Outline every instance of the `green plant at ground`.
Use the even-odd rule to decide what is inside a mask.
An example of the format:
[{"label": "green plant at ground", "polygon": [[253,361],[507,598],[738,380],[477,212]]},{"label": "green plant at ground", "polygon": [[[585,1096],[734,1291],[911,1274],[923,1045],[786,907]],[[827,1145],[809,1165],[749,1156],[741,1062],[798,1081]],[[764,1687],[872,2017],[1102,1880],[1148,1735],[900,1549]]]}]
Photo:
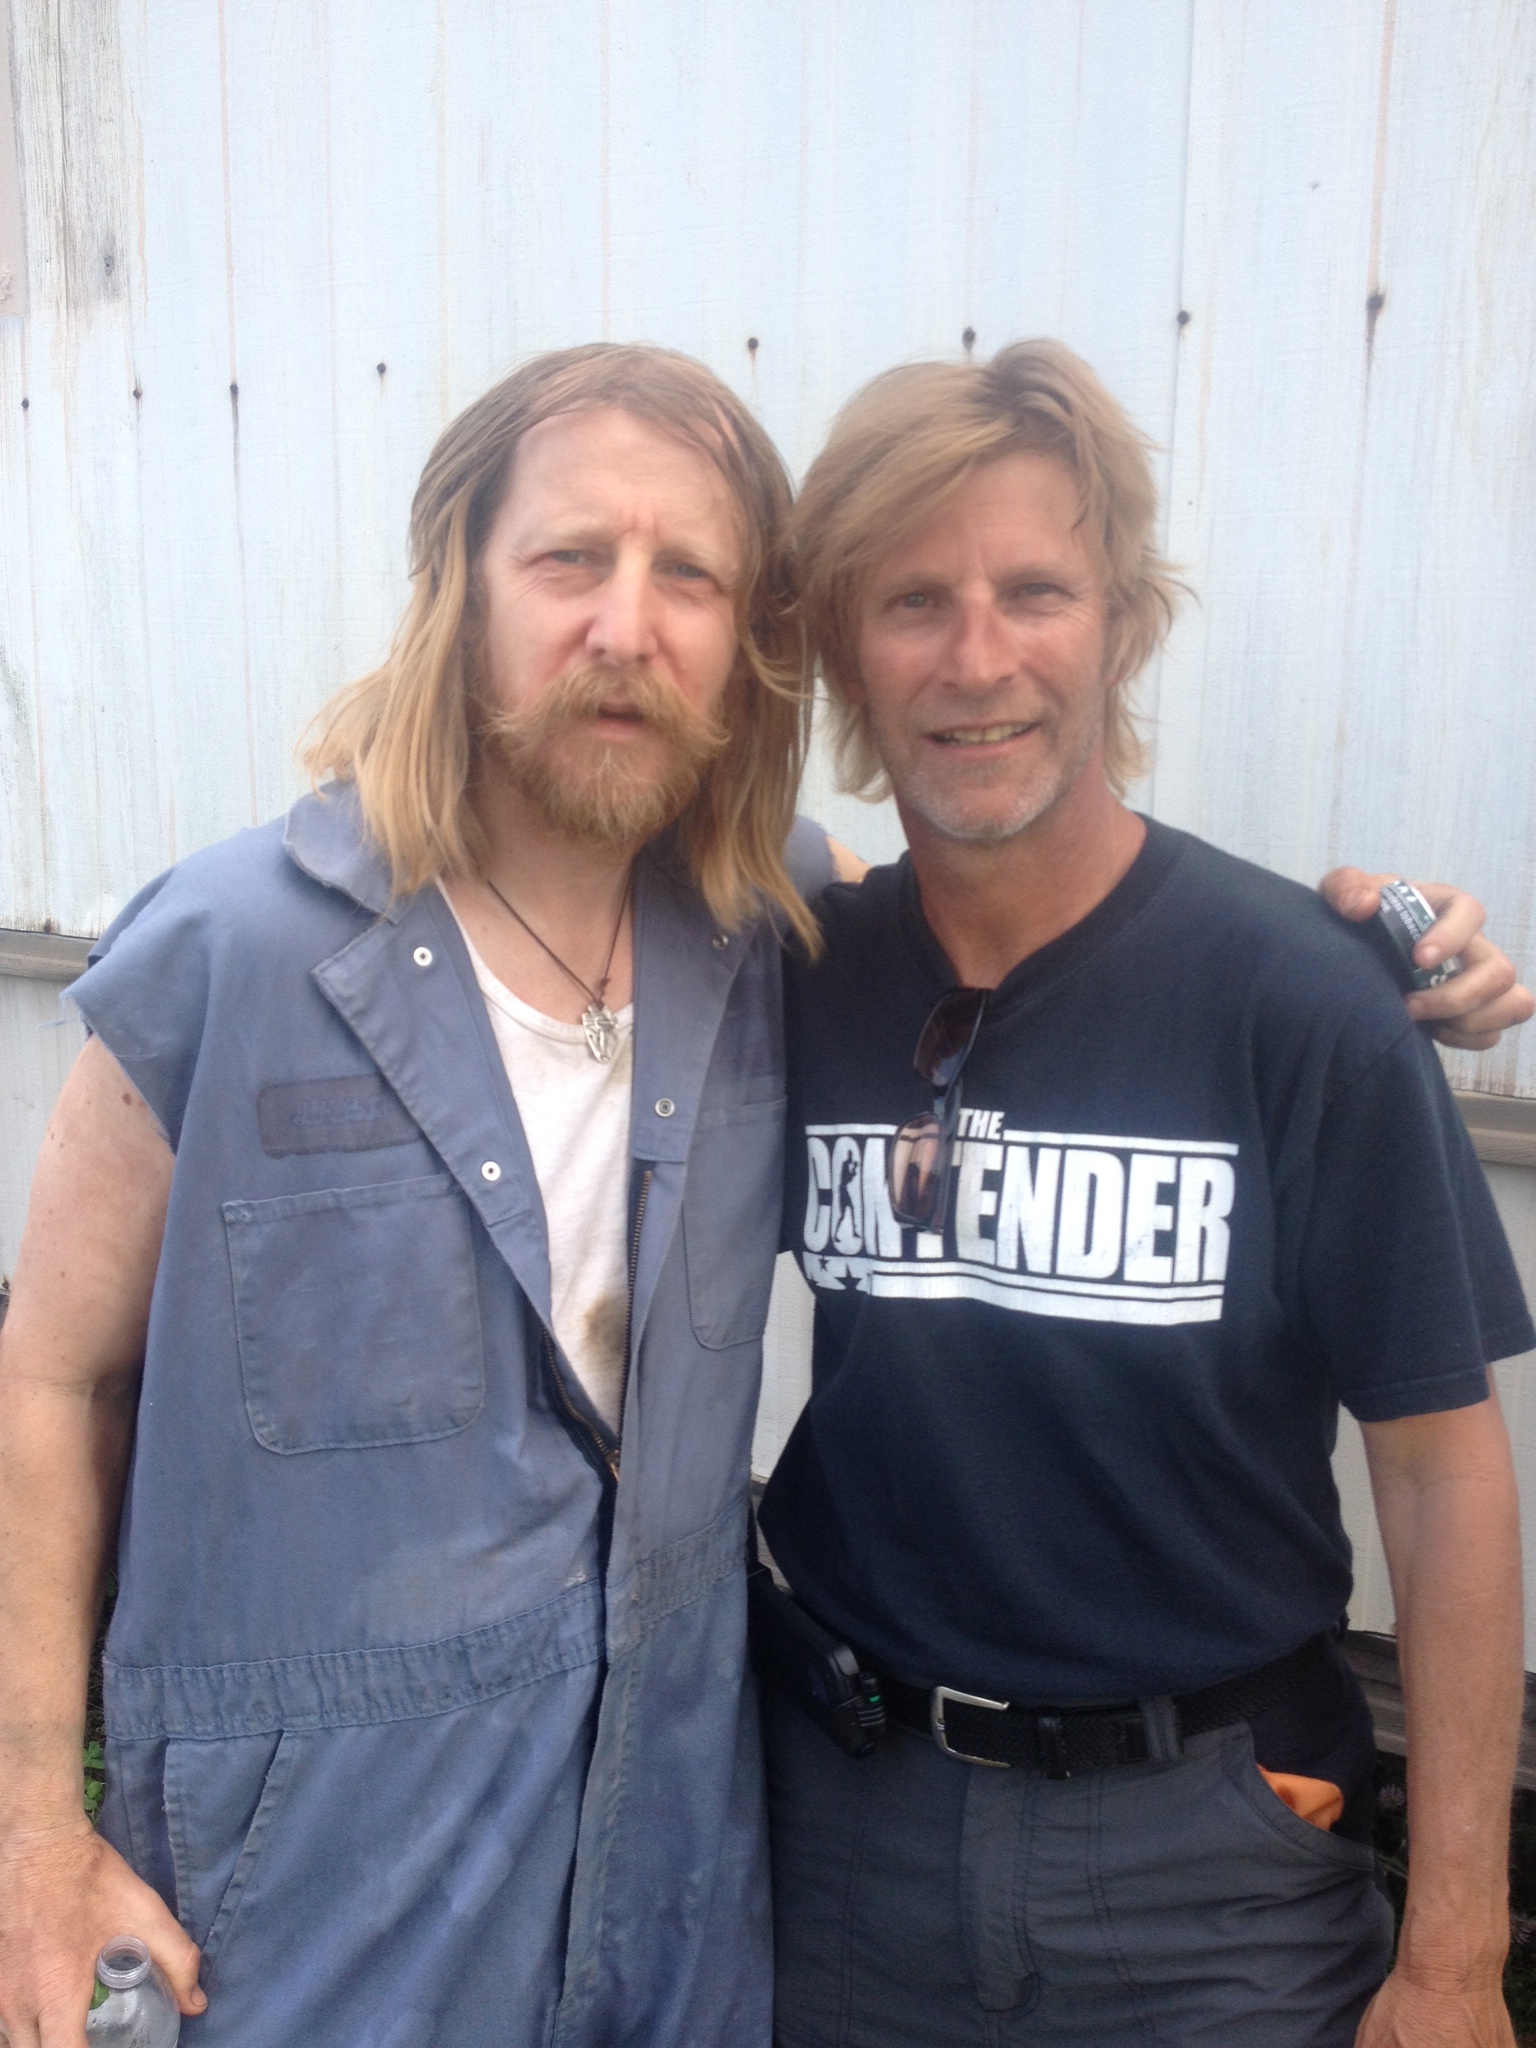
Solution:
[{"label": "green plant at ground", "polygon": [[99,1814],[105,1793],[104,1716],[102,1685],[102,1655],[107,1629],[116,1600],[117,1586],[115,1573],[108,1578],[104,1601],[90,1662],[87,1690],[85,1744],[83,1754],[84,1798],[86,1814],[94,1823]]},{"label": "green plant at ground", "polygon": [[105,1787],[103,1742],[93,1738],[85,1744],[83,1755],[84,1777],[84,1802],[87,1816],[94,1822],[98,1816],[104,1795]]}]

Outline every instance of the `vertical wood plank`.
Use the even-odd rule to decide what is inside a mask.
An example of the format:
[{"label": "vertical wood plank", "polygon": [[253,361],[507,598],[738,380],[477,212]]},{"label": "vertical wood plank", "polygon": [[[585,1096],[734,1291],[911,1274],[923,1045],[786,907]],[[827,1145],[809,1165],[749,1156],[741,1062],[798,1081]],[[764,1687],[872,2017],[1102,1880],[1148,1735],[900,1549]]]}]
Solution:
[{"label": "vertical wood plank", "polygon": [[[1536,768],[1536,576],[1536,266],[1536,13],[1528,5],[1457,0],[1441,6],[1399,4],[1383,129],[1375,289],[1382,295],[1369,367],[1356,592],[1345,653],[1348,699],[1330,823],[1330,850],[1348,841],[1371,865],[1415,861],[1413,872],[1456,876],[1496,907],[1497,936],[1532,972],[1536,967],[1536,866],[1530,848]],[[1536,1085],[1536,1046],[1524,1032],[1489,1059],[1461,1056],[1449,1062],[1456,1085],[1528,1094]]]},{"label": "vertical wood plank", "polygon": [[1363,420],[1364,345],[1383,17],[1380,5],[1333,9],[1311,0],[1278,11],[1257,0],[1196,0],[1182,305],[1192,315],[1182,341],[1170,487],[1169,548],[1190,569],[1200,602],[1187,610],[1159,679],[1159,759],[1152,793],[1157,813],[1275,868],[1311,876],[1327,832],[1342,699]]},{"label": "vertical wood plank", "polygon": [[0,898],[13,925],[40,926],[50,912],[42,822],[43,762],[39,729],[45,710],[39,701],[34,578],[35,553],[27,476],[31,452],[29,323],[18,317],[0,319]]},{"label": "vertical wood plank", "polygon": [[253,822],[285,808],[301,786],[291,752],[310,715],[341,677],[337,476],[332,371],[330,192],[335,152],[329,117],[330,6],[309,0],[269,0],[269,4],[228,7],[225,12],[231,295],[234,365],[231,445],[245,601]]},{"label": "vertical wood plank", "polygon": [[10,6],[0,10],[0,321],[23,318],[27,310],[27,278],[24,227],[19,182],[19,169],[11,83]]},{"label": "vertical wood plank", "polygon": [[144,184],[140,236],[145,282],[133,374],[141,495],[135,540],[143,561],[144,618],[157,746],[155,767],[164,863],[251,822],[254,812],[245,589],[235,477],[236,406],[229,387],[239,373],[231,326],[231,230],[222,9],[183,0],[143,0],[133,37]]},{"label": "vertical wood plank", "polygon": [[[1536,707],[1526,676],[1536,603],[1528,567],[1536,526],[1536,377],[1528,344],[1536,293],[1527,259],[1536,175],[1536,17],[1519,5],[1428,7],[1394,1],[1340,10],[1309,0],[1281,10],[1239,0],[1201,0],[1196,11],[1184,300],[1191,313],[1180,370],[1171,489],[1171,550],[1190,566],[1202,597],[1179,629],[1159,677],[1160,757],[1151,797],[1157,813],[1308,882],[1339,859],[1469,882],[1495,907],[1497,936],[1531,967],[1533,869],[1523,852]],[[1515,1040],[1493,1060],[1452,1063],[1458,1086],[1528,1090],[1536,1081],[1536,1045]]]},{"label": "vertical wood plank", "polygon": [[366,0],[330,0],[327,93],[331,167],[328,214],[328,314],[334,431],[327,455],[335,498],[337,582],[336,673],[351,678],[381,660],[407,593],[406,535],[409,506],[423,460],[443,421],[439,367],[439,26],[432,9],[408,9],[391,18],[389,35],[380,35],[378,10]]},{"label": "vertical wood plank", "polygon": [[21,916],[75,931],[94,931],[118,903],[117,878],[155,865],[154,735],[149,717],[138,550],[122,541],[138,528],[137,468],[130,372],[138,252],[128,228],[137,206],[136,148],[122,70],[117,6],[71,0],[56,7],[20,9],[14,20],[22,192],[31,275],[24,352],[27,406],[17,489],[24,491],[31,667],[29,746],[38,775],[31,811],[46,902],[25,904]]},{"label": "vertical wood plank", "polygon": [[605,5],[598,0],[574,0],[558,10],[471,5],[446,11],[442,59],[442,330],[445,406],[454,412],[530,352],[604,337]]}]

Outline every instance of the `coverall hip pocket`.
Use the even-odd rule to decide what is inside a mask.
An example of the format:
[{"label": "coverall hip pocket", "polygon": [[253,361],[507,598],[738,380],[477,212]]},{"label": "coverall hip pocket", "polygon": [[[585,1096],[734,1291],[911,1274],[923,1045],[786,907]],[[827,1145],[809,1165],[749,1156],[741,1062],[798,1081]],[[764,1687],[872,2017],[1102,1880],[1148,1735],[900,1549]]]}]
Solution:
[{"label": "coverall hip pocket", "polygon": [[410,1444],[456,1434],[476,1418],[485,1398],[484,1352],[469,1208],[453,1182],[444,1174],[393,1182],[223,1204],[246,1410],[257,1443],[278,1454]]},{"label": "coverall hip pocket", "polygon": [[202,1950],[205,1969],[211,1967],[225,1939],[281,1807],[293,1770],[300,1738],[286,1732],[210,1740],[173,1739],[167,1743],[164,1770],[164,1805],[175,1880],[177,1914],[185,1930]]}]

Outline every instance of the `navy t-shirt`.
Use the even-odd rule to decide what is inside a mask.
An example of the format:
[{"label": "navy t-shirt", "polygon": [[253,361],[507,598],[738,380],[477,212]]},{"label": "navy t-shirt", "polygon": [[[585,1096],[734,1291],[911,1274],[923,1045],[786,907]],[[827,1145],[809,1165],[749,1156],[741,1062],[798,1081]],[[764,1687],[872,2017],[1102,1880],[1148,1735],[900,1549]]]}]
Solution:
[{"label": "navy t-shirt", "polygon": [[1485,1364],[1536,1343],[1502,1229],[1434,1052],[1371,951],[1310,892],[1155,822],[1128,875],[1084,921],[1022,962],[994,993],[964,1075],[964,1111],[943,1239],[896,1225],[885,1188],[892,1130],[933,1100],[911,1063],[923,1018],[956,977],[925,923],[908,861],[824,897],[825,957],[789,974],[790,1117],[786,1237],[817,1297],[812,1394],[768,1486],[761,1521],[775,1557],[804,1603],[894,1674],[1016,1700],[1069,1701],[1184,1692],[1259,1666],[1337,1622],[1350,1594],[1350,1554],[1329,1464],[1339,1400],[1365,1422],[1449,1409],[1486,1398]]}]

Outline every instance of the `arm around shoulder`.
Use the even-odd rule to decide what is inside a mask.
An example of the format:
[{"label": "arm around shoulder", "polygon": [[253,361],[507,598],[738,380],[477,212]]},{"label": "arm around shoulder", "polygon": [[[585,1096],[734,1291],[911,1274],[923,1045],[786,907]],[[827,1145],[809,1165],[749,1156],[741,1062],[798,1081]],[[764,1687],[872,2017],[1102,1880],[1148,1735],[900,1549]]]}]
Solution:
[{"label": "arm around shoulder", "polygon": [[870,865],[845,845],[829,835],[827,842],[837,880],[847,883],[860,883],[870,871]]},{"label": "arm around shoulder", "polygon": [[[1523,1025],[1536,1011],[1536,999],[1517,981],[1514,963],[1483,933],[1484,907],[1468,893],[1446,884],[1417,883],[1436,914],[1435,924],[1414,950],[1417,965],[1430,969],[1452,955],[1462,959],[1462,971],[1436,987],[1409,994],[1404,1001],[1415,1021],[1429,1025],[1440,1042],[1457,1049],[1482,1052],[1497,1045],[1503,1032]],[[1380,888],[1394,878],[1347,867],[1331,871],[1317,886],[1335,912],[1358,923],[1375,916],[1380,906]]]}]

